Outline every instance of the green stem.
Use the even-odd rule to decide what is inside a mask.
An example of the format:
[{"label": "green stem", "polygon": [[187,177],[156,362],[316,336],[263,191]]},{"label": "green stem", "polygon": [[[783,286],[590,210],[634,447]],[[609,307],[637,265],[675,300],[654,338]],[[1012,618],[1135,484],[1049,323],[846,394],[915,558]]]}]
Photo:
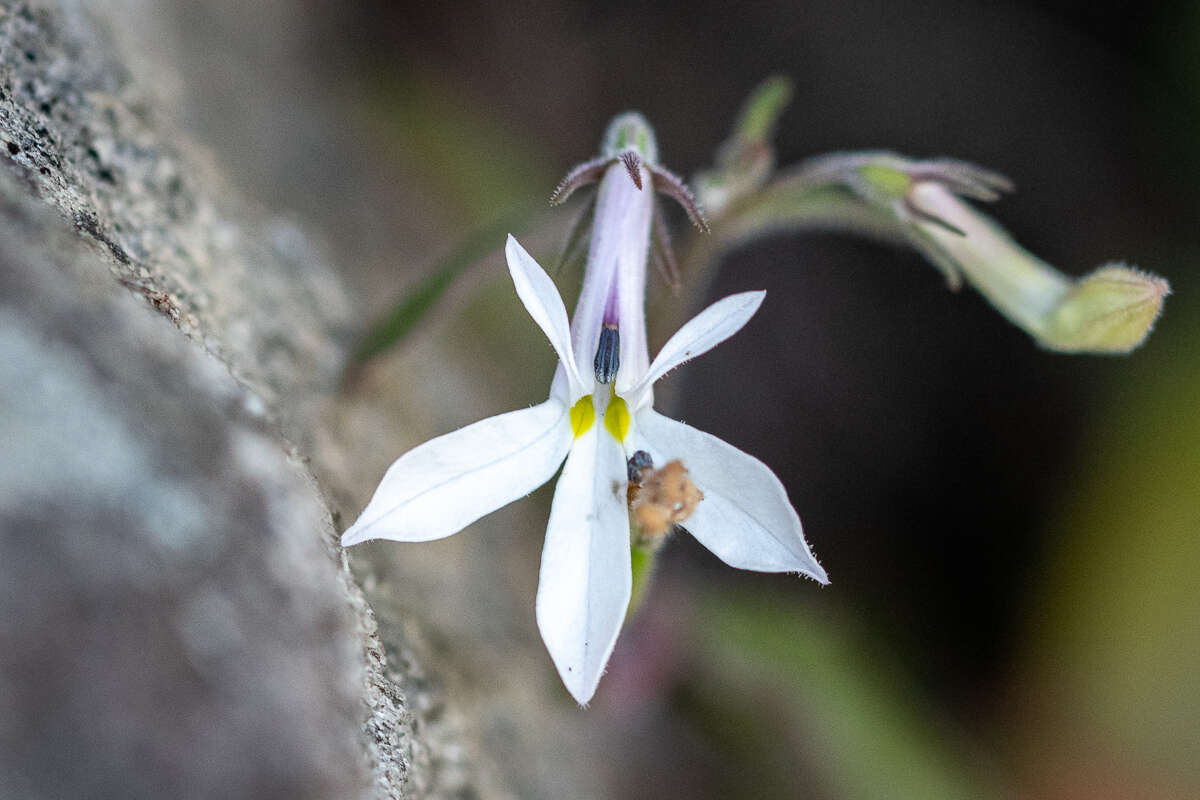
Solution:
[{"label": "green stem", "polygon": [[646,597],[655,569],[657,554],[661,546],[661,536],[656,542],[639,537],[634,540],[631,551],[633,580],[631,598],[626,618],[632,618],[640,608]]}]

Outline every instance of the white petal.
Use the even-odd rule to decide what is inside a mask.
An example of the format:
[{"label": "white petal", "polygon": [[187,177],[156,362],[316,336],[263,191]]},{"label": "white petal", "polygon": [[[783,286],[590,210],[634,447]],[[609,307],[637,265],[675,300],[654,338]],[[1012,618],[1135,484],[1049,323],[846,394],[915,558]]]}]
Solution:
[{"label": "white petal", "polygon": [[829,583],[825,571],[817,562],[804,538],[801,522],[781,482],[767,466],[754,457],[711,435],[661,415],[651,409],[645,409],[636,416],[636,446],[648,450],[657,467],[673,459],[680,459],[689,472],[690,479],[704,494],[695,511],[683,524],[692,535],[722,560],[734,567],[765,572],[800,572],[822,583]]},{"label": "white petal", "polygon": [[544,332],[564,365],[571,385],[571,403],[588,393],[580,378],[571,344],[571,334],[565,307],[558,291],[550,277],[510,233],[506,245],[506,257],[512,279],[519,297],[533,319]]},{"label": "white petal", "polygon": [[542,558],[536,610],[539,629],[565,686],[581,706],[591,699],[614,646],[630,601],[632,580],[628,515],[627,511],[625,457],[617,441],[598,424],[573,444],[556,488]]},{"label": "white petal", "polygon": [[729,296],[713,304],[682,326],[666,343],[651,364],[648,371],[635,386],[625,393],[617,386],[617,391],[634,400],[634,407],[642,405],[638,401],[642,393],[666,373],[687,361],[711,349],[740,330],[757,311],[765,296],[765,291],[750,291]]},{"label": "white petal", "polygon": [[492,417],[429,441],[406,453],[389,468],[371,500],[355,524],[344,533],[341,544],[346,547],[369,539],[382,538],[404,541],[427,541],[451,535],[483,516],[533,491],[552,477],[569,450],[572,437],[568,407],[556,398],[537,406]]}]

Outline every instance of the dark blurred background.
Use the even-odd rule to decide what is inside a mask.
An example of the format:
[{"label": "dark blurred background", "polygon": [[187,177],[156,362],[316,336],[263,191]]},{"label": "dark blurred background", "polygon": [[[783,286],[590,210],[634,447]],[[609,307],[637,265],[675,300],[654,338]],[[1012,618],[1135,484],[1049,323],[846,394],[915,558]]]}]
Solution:
[{"label": "dark blurred background", "polygon": [[[684,536],[667,548],[647,606],[624,634],[592,710],[568,723],[586,729],[599,795],[719,797],[1194,797],[1200,794],[1200,432],[1200,291],[1196,211],[1200,190],[1200,12],[1193,3],[1099,5],[1077,2],[714,3],[340,3],[315,1],[183,9],[176,28],[186,86],[206,111],[183,121],[203,134],[265,203],[296,209],[327,232],[368,316],[384,314],[463,239],[512,210],[543,200],[570,166],[593,155],[606,120],[628,107],[643,111],[656,128],[664,164],[684,176],[708,165],[748,92],[770,73],[791,76],[797,90],[776,137],[781,166],[827,151],[886,148],[914,157],[953,155],[1010,175],[1019,190],[987,210],[1030,250],[1073,276],[1115,259],[1164,275],[1175,291],[1147,345],[1129,357],[1061,356],[1044,351],[967,288],[955,294],[918,254],[832,234],[775,235],[730,253],[708,295],[661,301],[695,307],[729,292],[764,287],[769,299],[743,334],[670,378],[671,413],[760,457],[783,478],[833,585],[731,571]],[[541,399],[552,364],[507,287],[498,248],[469,272],[367,388],[384,394],[439,369],[430,348],[459,347],[458,369],[480,361],[475,409],[489,414]],[[461,575],[468,556],[438,545],[386,545],[371,550],[383,582],[427,588]],[[535,570],[542,510],[533,509],[493,547],[516,546]],[[571,214],[546,211],[521,232],[551,259]],[[411,432],[408,445],[478,417],[458,403]],[[531,637],[533,581],[515,578],[517,637]],[[352,516],[395,453],[371,453]],[[222,48],[185,46],[208,25],[238,32]],[[414,588],[399,607],[422,615],[441,602]],[[470,644],[448,632],[440,645],[452,660],[474,658]],[[541,771],[508,764],[518,786],[542,786]],[[269,96],[237,76],[272,71]]]}]

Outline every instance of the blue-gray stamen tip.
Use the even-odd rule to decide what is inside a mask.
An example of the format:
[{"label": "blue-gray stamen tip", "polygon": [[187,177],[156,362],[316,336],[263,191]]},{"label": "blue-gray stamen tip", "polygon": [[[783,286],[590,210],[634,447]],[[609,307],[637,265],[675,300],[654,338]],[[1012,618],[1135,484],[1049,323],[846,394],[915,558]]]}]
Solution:
[{"label": "blue-gray stamen tip", "polygon": [[599,342],[594,361],[594,371],[597,382],[604,384],[611,383],[616,377],[620,365],[619,350],[619,334],[617,326],[606,322],[601,329]]},{"label": "blue-gray stamen tip", "polygon": [[642,474],[644,470],[653,467],[652,459],[648,452],[643,450],[638,450],[627,460],[627,475],[629,483],[640,484],[642,479]]}]

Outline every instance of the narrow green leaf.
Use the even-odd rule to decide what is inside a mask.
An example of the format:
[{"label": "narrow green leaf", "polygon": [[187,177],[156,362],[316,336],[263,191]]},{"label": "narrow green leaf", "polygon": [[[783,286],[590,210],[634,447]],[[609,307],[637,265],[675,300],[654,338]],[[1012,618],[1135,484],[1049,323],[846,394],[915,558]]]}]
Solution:
[{"label": "narrow green leaf", "polygon": [[784,76],[772,76],[753,90],[740,112],[729,137],[718,149],[713,167],[696,175],[693,185],[701,205],[711,218],[717,218],[737,201],[750,195],[769,178],[774,168],[775,156],[771,142],[777,122],[792,97],[792,83]]},{"label": "narrow green leaf", "polygon": [[470,235],[431,271],[429,275],[422,281],[389,312],[372,325],[351,356],[347,371],[348,377],[353,376],[365,363],[399,344],[432,310],[458,277],[492,251],[500,249],[506,233],[525,226],[533,214],[532,209],[523,209],[505,216]]},{"label": "narrow green leaf", "polygon": [[833,796],[883,800],[891,798],[988,798],[1005,796],[986,766],[973,762],[970,741],[945,736],[947,725],[938,708],[905,677],[902,664],[893,662],[866,631],[858,629],[849,618],[836,619],[768,595],[716,590],[703,594],[699,616],[703,626],[694,651],[702,667],[700,691],[713,713],[726,714],[735,709],[759,709],[751,727],[725,727],[720,747],[736,749],[749,736],[754,747],[745,747],[747,785],[732,796],[802,796],[809,787],[794,760],[777,758],[781,748],[804,746],[808,770],[820,775]]},{"label": "narrow green leaf", "polygon": [[766,142],[772,137],[775,126],[780,116],[792,98],[793,89],[791,80],[784,76],[776,75],[768,78],[754,90],[746,102],[735,126],[735,137],[745,142]]}]

